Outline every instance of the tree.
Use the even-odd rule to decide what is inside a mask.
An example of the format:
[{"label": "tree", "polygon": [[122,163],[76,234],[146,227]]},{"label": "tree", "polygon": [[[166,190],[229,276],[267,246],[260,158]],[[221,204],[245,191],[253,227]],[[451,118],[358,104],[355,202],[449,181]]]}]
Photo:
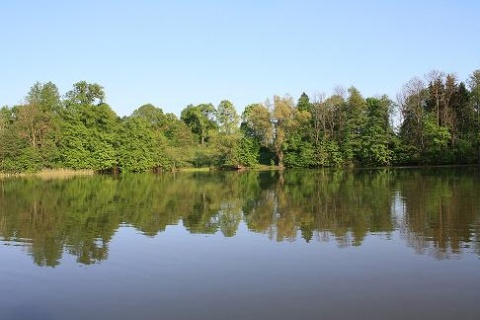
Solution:
[{"label": "tree", "polygon": [[235,108],[231,102],[227,100],[222,100],[217,108],[216,116],[219,128],[220,133],[231,135],[238,133],[239,129],[239,124],[240,118],[237,113]]},{"label": "tree", "polygon": [[83,81],[78,83],[74,84],[74,88],[66,94],[65,108],[62,112],[62,138],[59,143],[61,156],[60,157],[62,165],[68,168],[79,169],[91,169],[99,171],[114,170],[117,166],[117,154],[115,148],[116,136],[118,129],[119,120],[117,116],[109,106],[103,102],[105,95],[101,86],[97,84],[89,84]]},{"label": "tree", "polygon": [[397,95],[398,105],[400,109],[399,113],[401,117],[400,138],[403,150],[400,158],[405,159],[401,162],[406,162],[412,164],[420,161],[421,154],[425,147],[425,137],[423,125],[424,124],[425,112],[424,105],[425,107],[428,94],[424,81],[417,77],[414,77],[405,84]]},{"label": "tree", "polygon": [[293,130],[296,124],[295,119],[297,111],[292,97],[287,95],[283,97],[274,96],[273,108],[272,113],[272,121],[274,128],[273,148],[276,154],[278,160],[278,164],[281,168],[283,165],[284,155],[283,148],[283,144],[287,138],[288,130]]},{"label": "tree", "polygon": [[56,145],[58,134],[58,112],[61,107],[58,91],[55,85],[50,82],[43,84],[37,82],[31,88],[25,99],[25,102],[12,108],[2,108],[2,124],[3,138],[2,148],[4,148],[3,156],[4,170],[13,171],[36,171],[43,167],[53,167],[56,156]]},{"label": "tree", "polygon": [[389,120],[393,102],[385,95],[380,98],[366,98],[367,108],[367,123],[362,138],[362,148],[361,153],[362,165],[386,166],[392,164],[393,156],[393,151],[389,148],[392,140],[393,132]]},{"label": "tree", "polygon": [[461,81],[453,98],[452,107],[454,114],[455,130],[452,134],[452,139],[455,155],[455,163],[472,163],[475,156],[475,144],[477,139],[475,111],[470,101],[470,93],[463,82]]},{"label": "tree", "polygon": [[284,154],[283,158],[285,166],[290,167],[314,167],[318,165],[315,153],[315,143],[311,140],[312,123],[311,119],[312,117],[311,113],[315,107],[310,101],[309,97],[303,92],[299,99],[296,107],[292,108],[289,117],[288,123],[284,122],[283,131],[285,131],[285,137],[281,147]]},{"label": "tree", "polygon": [[25,168],[24,164],[19,161],[25,148],[29,146],[25,142],[13,128],[15,117],[12,109],[6,106],[5,106],[0,109],[0,171],[5,172],[21,172],[29,169]]},{"label": "tree", "polygon": [[479,136],[480,128],[480,69],[476,70],[472,73],[467,81],[467,83],[470,89],[470,108],[473,109],[474,128],[474,132],[473,137],[474,143],[478,151],[477,156],[478,161],[480,164],[480,134]]},{"label": "tree", "polygon": [[343,131],[344,121],[341,112],[344,108],[345,100],[341,95],[335,94],[327,98],[325,94],[318,94],[313,100],[310,111],[311,117],[309,130],[304,130],[309,133],[314,150],[315,166],[339,166],[343,161],[339,148],[340,143],[342,142],[340,133]]},{"label": "tree", "polygon": [[73,84],[73,89],[66,93],[66,101],[68,105],[100,105],[104,102],[105,98],[105,94],[102,86],[98,84],[94,83],[92,84],[85,81],[81,81]]},{"label": "tree", "polygon": [[361,162],[361,150],[362,138],[367,121],[366,112],[367,114],[367,105],[365,100],[360,93],[359,90],[354,87],[350,87],[348,90],[349,94],[345,107],[343,111],[346,119],[342,134],[343,140],[343,152],[345,161],[350,163]]},{"label": "tree", "polygon": [[164,134],[169,141],[169,144],[174,147],[187,147],[195,145],[195,140],[193,134],[188,126],[184,122],[177,118],[176,114],[170,113],[166,113],[164,121],[162,128]]},{"label": "tree", "polygon": [[268,147],[272,145],[273,139],[273,128],[268,108],[262,104],[256,103],[247,106],[244,111],[242,115],[243,122],[241,127],[245,135],[248,137],[256,139],[261,146]]},{"label": "tree", "polygon": [[219,127],[219,132],[215,136],[215,143],[220,155],[219,166],[238,168],[253,165],[257,162],[258,149],[253,141],[246,137],[242,137],[242,133],[238,125],[240,119],[233,104],[227,100],[222,100],[217,108],[217,119]]},{"label": "tree", "polygon": [[158,129],[162,127],[166,121],[166,117],[161,108],[158,108],[151,104],[145,104],[140,107],[133,112],[131,117],[138,117],[143,119],[153,128]]},{"label": "tree", "polygon": [[208,136],[209,131],[217,128],[217,124],[215,120],[216,110],[212,104],[201,104],[196,106],[190,105],[183,109],[181,113],[181,120],[185,122],[192,132],[199,135],[200,139],[200,144],[203,146]]},{"label": "tree", "polygon": [[313,107],[311,103],[310,104],[310,99],[308,95],[304,92],[303,92],[300,97],[297,103],[297,110],[302,111],[307,111],[311,112],[312,107]]},{"label": "tree", "polygon": [[452,74],[445,75],[444,73],[437,71],[433,71],[426,75],[429,80],[428,91],[428,97],[426,100],[425,110],[432,115],[435,120],[435,124],[440,127],[446,127],[451,134],[451,144],[454,145],[456,134],[455,118],[456,114],[453,106],[458,89],[456,77]]},{"label": "tree", "polygon": [[171,169],[171,162],[165,152],[166,146],[166,138],[157,135],[152,128],[150,122],[144,118],[132,115],[132,116],[123,121],[119,134],[118,150],[119,166],[120,170],[126,172],[142,172],[156,170]]},{"label": "tree", "polygon": [[433,70],[427,74],[426,77],[429,84],[428,87],[428,97],[426,101],[425,109],[429,112],[434,113],[437,125],[441,126],[443,121],[443,114],[445,110],[445,106],[442,99],[445,91],[444,81],[445,73],[435,70]]},{"label": "tree", "polygon": [[36,154],[41,158],[42,166],[47,167],[52,167],[58,156],[56,146],[59,135],[59,112],[62,106],[57,88],[54,84],[50,82],[43,84],[37,82],[32,87],[27,95],[26,100],[24,105],[17,106],[13,109],[15,116],[15,128],[21,137],[30,145],[32,152]]}]

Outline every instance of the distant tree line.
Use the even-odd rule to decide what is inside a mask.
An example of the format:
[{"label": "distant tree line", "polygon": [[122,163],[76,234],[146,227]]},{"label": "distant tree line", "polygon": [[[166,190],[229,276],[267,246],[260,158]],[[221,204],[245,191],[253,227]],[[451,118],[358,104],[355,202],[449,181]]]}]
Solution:
[{"label": "distant tree line", "polygon": [[479,161],[480,139],[480,70],[475,70],[465,82],[459,82],[455,75],[432,71],[423,78],[416,77],[407,82],[398,93],[394,103],[387,95],[364,98],[355,86],[348,89],[336,88],[332,95],[318,94],[312,98],[303,93],[296,102],[291,96],[274,96],[272,100],[248,105],[240,116],[230,101],[222,100],[217,107],[210,103],[186,106],[178,117],[150,104],[143,105],[126,117],[119,117],[106,102],[103,87],[83,81],[74,84],[72,89],[62,97],[54,83],[35,83],[27,94],[23,103],[12,107],[6,106],[0,109],[0,172],[30,172],[48,168],[88,169],[97,171],[132,172],[159,171],[190,167],[242,168],[255,166],[259,164],[301,168],[352,166],[378,166],[444,164],[467,164]]}]

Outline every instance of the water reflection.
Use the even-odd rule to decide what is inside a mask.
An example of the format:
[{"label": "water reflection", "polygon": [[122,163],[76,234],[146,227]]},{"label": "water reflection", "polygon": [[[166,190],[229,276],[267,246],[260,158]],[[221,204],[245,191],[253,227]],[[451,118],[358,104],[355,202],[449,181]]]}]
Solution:
[{"label": "water reflection", "polygon": [[227,238],[235,235],[241,223],[245,223],[249,231],[265,234],[274,241],[292,241],[300,238],[307,242],[316,241],[336,241],[339,246],[360,246],[369,234],[380,234],[388,240],[398,230],[406,243],[419,253],[426,253],[440,259],[455,257],[466,251],[480,254],[479,240],[480,228],[480,193],[477,170],[472,168],[445,169],[365,170],[320,170],[316,171],[183,173],[179,174],[78,177],[64,180],[19,179],[1,180],[0,207],[0,235],[3,244],[24,246],[38,266],[57,266],[65,252],[75,256],[78,262],[84,264],[98,263],[108,258],[108,244],[119,227],[126,224],[134,227],[146,236],[155,236],[169,225],[182,225],[191,233],[207,234],[220,233]]}]

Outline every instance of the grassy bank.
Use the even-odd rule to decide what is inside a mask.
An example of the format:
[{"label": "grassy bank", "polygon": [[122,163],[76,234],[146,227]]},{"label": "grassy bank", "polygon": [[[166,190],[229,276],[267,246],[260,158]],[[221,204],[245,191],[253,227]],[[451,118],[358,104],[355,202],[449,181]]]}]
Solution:
[{"label": "grassy bank", "polygon": [[44,169],[40,171],[33,173],[0,173],[0,178],[17,177],[38,177],[47,179],[52,178],[66,178],[74,176],[86,176],[95,174],[93,170],[82,170],[60,169]]}]

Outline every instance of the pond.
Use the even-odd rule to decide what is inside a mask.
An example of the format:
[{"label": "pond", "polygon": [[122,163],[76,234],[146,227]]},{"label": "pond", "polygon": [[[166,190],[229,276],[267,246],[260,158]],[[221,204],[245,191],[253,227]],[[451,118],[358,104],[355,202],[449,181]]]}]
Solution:
[{"label": "pond", "polygon": [[425,169],[332,170],[252,172],[223,172],[147,174],[111,176],[76,177],[65,179],[16,178],[0,180],[0,319],[408,319],[480,319],[480,172],[475,168],[431,168]]}]

